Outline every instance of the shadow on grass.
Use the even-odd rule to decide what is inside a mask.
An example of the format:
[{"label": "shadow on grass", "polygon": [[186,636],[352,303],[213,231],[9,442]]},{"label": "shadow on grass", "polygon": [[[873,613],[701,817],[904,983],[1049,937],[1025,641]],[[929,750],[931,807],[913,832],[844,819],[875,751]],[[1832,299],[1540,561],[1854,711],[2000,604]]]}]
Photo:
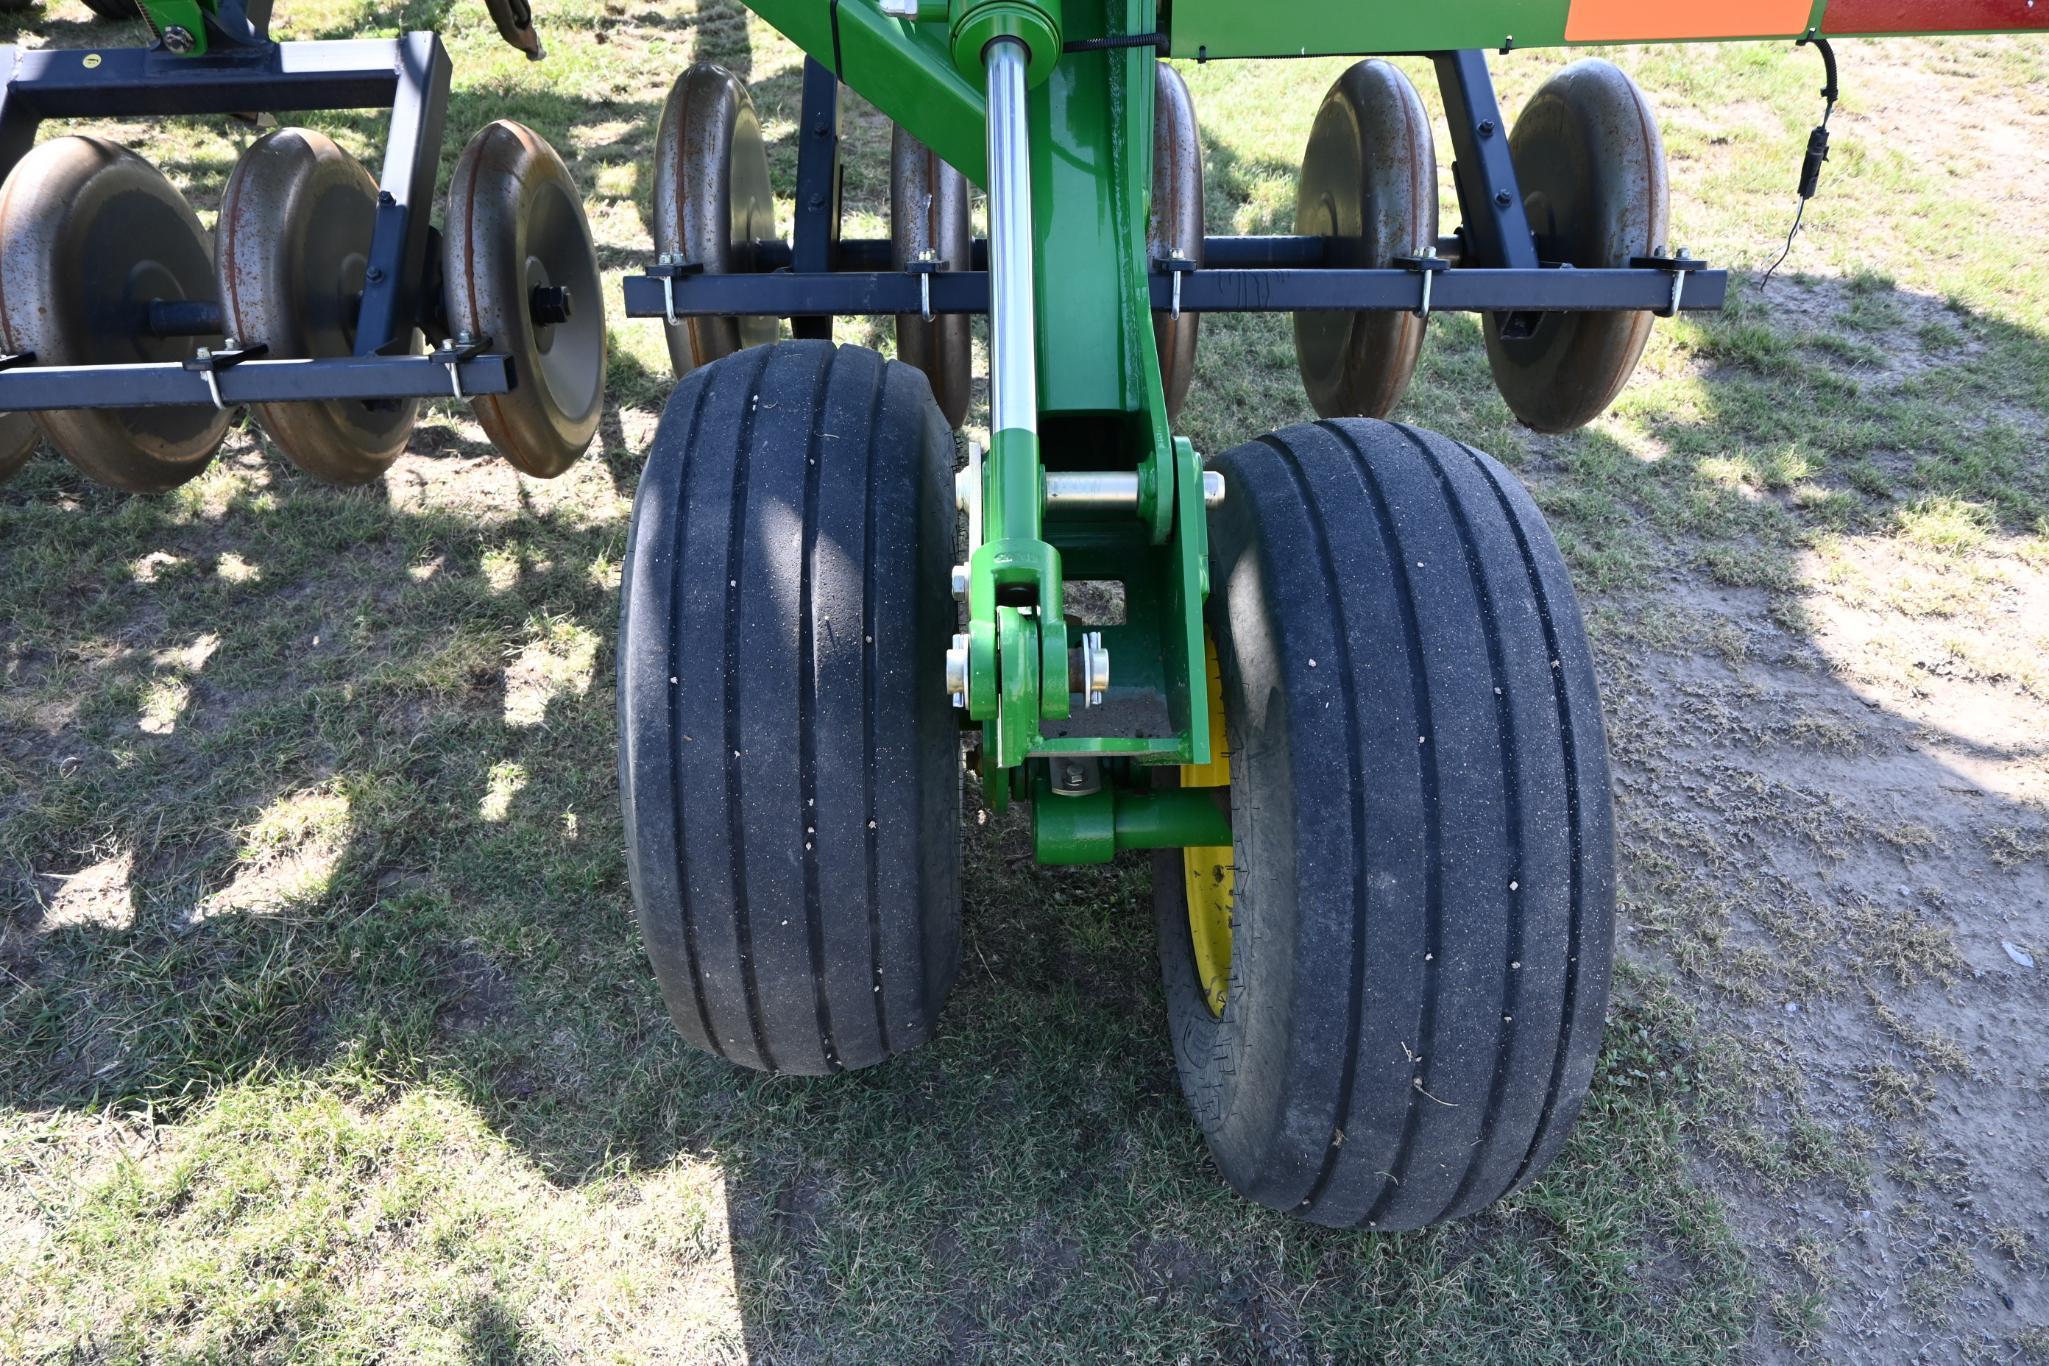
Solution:
[{"label": "shadow on grass", "polygon": [[[1179,1097],[1161,1027],[1145,862],[1092,871],[1037,869],[1020,816],[983,825],[970,806],[963,974],[935,1044],[879,1070],[827,1080],[758,1077],[688,1051],[675,1040],[631,922],[613,780],[612,652],[623,508],[603,505],[634,473],[612,413],[590,491],[571,502],[462,505],[507,482],[486,450],[437,425],[429,433],[442,509],[402,505],[416,466],[352,493],[314,486],[274,458],[244,458],[207,500],[126,499],[95,489],[47,456],[0,496],[10,559],[0,590],[12,628],[0,665],[10,697],[0,752],[0,888],[11,908],[0,943],[0,1086],[16,1113],[112,1110],[171,1124],[199,1119],[222,1090],[296,1078],[396,1097],[417,1087],[461,1097],[547,1180],[565,1191],[705,1159],[720,1170],[741,1322],[755,1360],[808,1356],[868,1341],[885,1357],[913,1340],[941,1358],[1012,1343],[1062,1343],[1083,1354],[1172,1329],[1195,1346],[1348,1334],[1300,1303],[1319,1284],[1347,1286],[1342,1312],[1379,1331],[1428,1309],[1416,1291],[1454,1261],[1506,1299],[1470,1326],[1513,1335],[1516,1303],[1592,1332],[1600,1298],[1626,1286],[1562,1273],[1615,1238],[1575,1230],[1577,1204],[1606,1195],[1604,1161],[1662,1161],[1640,1100],[1593,1119],[1561,1176],[1510,1210],[1437,1236],[1372,1241],[1312,1230],[1242,1203],[1219,1186]],[[477,1343],[517,1338],[517,1315],[480,1309],[469,1332]],[[1248,1272],[1230,1249],[1273,1248]]]}]

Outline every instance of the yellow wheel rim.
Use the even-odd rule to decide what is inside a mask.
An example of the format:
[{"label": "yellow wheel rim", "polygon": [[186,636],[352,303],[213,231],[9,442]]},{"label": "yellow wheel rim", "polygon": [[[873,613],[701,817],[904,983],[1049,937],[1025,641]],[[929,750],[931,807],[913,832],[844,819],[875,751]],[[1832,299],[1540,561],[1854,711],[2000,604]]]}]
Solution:
[{"label": "yellow wheel rim", "polygon": [[[1227,998],[1231,966],[1234,895],[1234,851],[1229,845],[1184,848],[1183,871],[1194,961],[1202,989],[1212,1013],[1221,1017]],[[1214,645],[1204,636],[1212,762],[1180,766],[1180,781],[1183,788],[1229,787],[1230,770],[1223,715],[1220,672]]]}]

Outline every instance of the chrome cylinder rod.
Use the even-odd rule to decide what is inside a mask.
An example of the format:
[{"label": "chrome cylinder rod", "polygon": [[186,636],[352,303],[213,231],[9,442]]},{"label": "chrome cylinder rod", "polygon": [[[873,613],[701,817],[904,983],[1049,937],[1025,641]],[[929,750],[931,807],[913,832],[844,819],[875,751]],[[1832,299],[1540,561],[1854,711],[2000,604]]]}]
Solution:
[{"label": "chrome cylinder rod", "polygon": [[1019,430],[1036,434],[1036,339],[1033,269],[1031,178],[1026,112],[1028,48],[1013,38],[999,38],[986,49],[991,383],[991,432]]}]

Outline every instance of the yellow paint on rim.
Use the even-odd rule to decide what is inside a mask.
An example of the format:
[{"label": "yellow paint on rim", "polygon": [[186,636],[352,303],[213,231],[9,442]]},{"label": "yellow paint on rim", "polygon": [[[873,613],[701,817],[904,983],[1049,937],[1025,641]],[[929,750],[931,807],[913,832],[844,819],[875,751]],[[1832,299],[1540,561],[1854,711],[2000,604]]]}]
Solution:
[{"label": "yellow paint on rim", "polygon": [[[1234,851],[1229,845],[1184,848],[1184,882],[1194,959],[1199,979],[1212,1014],[1221,1016],[1227,999],[1232,953],[1232,922],[1235,884]],[[1230,769],[1223,713],[1220,671],[1214,646],[1205,633],[1205,653],[1212,760],[1207,764],[1180,766],[1180,781],[1183,788],[1229,787]]]}]

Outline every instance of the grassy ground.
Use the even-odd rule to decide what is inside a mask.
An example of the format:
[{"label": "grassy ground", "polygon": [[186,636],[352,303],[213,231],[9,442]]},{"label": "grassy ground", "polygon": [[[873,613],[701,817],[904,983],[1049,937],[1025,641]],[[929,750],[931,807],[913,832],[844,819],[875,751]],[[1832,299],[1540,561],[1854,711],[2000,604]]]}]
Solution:
[{"label": "grassy ground", "polygon": [[[1531,482],[1571,555],[1603,661],[1625,855],[1621,982],[1592,1102],[1566,1155],[1532,1191],[1463,1226],[1379,1239],[1309,1229],[1239,1202],[1219,1185],[1176,1091],[1154,975],[1146,867],[1039,872],[1015,817],[971,826],[963,978],[936,1044],[880,1071],[825,1082],[761,1079],[685,1051],[672,1036],[632,927],[613,786],[612,648],[627,500],[667,382],[655,330],[615,320],[612,407],[593,455],[553,484],[516,478],[461,411],[437,410],[384,481],[353,493],[313,485],[243,428],[208,475],[165,498],[109,495],[45,455],[0,494],[0,1348],[6,1359],[1365,1360],[2043,1359],[2049,1348],[2043,1269],[2049,1082],[2037,1049],[2049,942],[2049,338],[2049,47],[1957,40],[1850,52],[1835,162],[1786,281],[1740,288],[1723,318],[1661,325],[1638,382],[1608,419],[1568,440],[1521,432],[1492,392],[1472,321],[1439,318],[1404,415],[1494,449]],[[614,276],[643,258],[654,122],[667,81],[692,57],[720,59],[752,80],[788,187],[798,58],[733,6],[569,0],[542,15],[551,57],[534,67],[498,44],[480,7],[315,2],[282,16],[295,38],[442,26],[457,57],[452,130],[510,114],[552,138],[585,184],[603,263]],[[1819,69],[1778,49],[1661,49],[1621,54],[1654,96],[1671,150],[1678,242],[1744,268],[1776,255]],[[1287,230],[1296,155],[1334,63],[1191,68],[1208,153],[1211,230]],[[1209,319],[1187,433],[1212,452],[1305,415],[1284,318]],[[123,129],[210,214],[248,130],[225,123]],[[880,232],[887,128],[865,109],[852,118],[851,232]],[[19,42],[133,42],[66,0],[20,19]],[[1529,52],[1496,63],[1512,110],[1556,62]],[[318,124],[367,157],[375,121],[327,115]],[[842,324],[839,338],[889,345],[888,325]]]}]

